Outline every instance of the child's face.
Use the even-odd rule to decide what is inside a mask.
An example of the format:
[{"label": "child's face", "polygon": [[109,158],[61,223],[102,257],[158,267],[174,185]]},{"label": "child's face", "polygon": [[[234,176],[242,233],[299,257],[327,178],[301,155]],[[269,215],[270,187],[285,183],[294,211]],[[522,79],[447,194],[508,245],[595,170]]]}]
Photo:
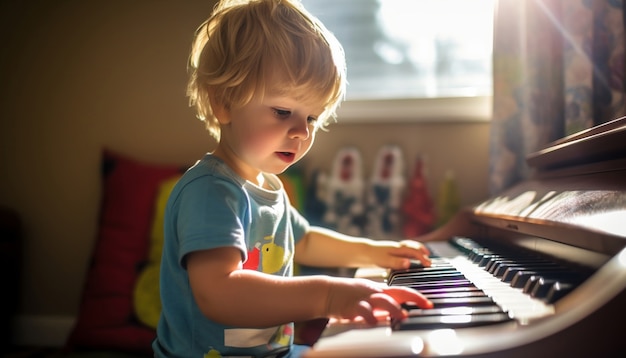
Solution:
[{"label": "child's face", "polygon": [[311,105],[304,104],[292,97],[281,95],[267,95],[261,100],[254,100],[242,107],[226,110],[220,120],[222,135],[216,154],[221,157],[243,178],[256,183],[260,172],[279,174],[298,161],[306,154],[313,144],[316,131],[316,119],[324,109]]}]

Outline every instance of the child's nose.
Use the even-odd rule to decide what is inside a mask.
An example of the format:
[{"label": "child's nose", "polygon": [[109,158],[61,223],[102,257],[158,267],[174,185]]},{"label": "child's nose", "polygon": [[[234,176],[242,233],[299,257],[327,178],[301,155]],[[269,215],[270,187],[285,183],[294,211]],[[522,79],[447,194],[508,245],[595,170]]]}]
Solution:
[{"label": "child's nose", "polygon": [[290,138],[294,139],[298,139],[305,140],[309,138],[310,132],[308,120],[307,118],[299,119],[293,121],[293,125],[290,129],[289,134]]}]

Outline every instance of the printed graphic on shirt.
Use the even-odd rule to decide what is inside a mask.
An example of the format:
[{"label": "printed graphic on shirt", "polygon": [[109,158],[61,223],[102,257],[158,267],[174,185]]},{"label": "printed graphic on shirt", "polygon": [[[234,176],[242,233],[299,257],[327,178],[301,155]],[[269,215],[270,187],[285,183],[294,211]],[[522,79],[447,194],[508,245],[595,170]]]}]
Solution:
[{"label": "printed graphic on shirt", "polygon": [[290,254],[285,248],[274,243],[274,236],[266,236],[264,239],[265,243],[257,242],[253,248],[248,253],[248,258],[243,265],[244,269],[251,269],[270,274],[278,273],[284,266],[287,262]]},{"label": "printed graphic on shirt", "polygon": [[233,328],[224,330],[224,344],[226,347],[247,348],[255,348],[253,347],[268,345],[268,342],[272,343],[277,331],[283,331],[282,327],[275,327],[261,329],[243,328]]},{"label": "printed graphic on shirt", "polygon": [[254,270],[259,271],[260,268],[259,263],[260,263],[261,249],[262,244],[261,242],[257,242],[253,248],[249,251],[247,252],[248,256],[246,261],[243,264],[243,268],[246,269]]},{"label": "printed graphic on shirt", "polygon": [[205,354],[204,354],[203,358],[222,358],[222,356],[219,351],[218,351],[213,348],[212,348]]},{"label": "printed graphic on shirt", "polygon": [[[294,331],[292,323],[264,329],[246,329],[240,328],[228,329],[224,331],[224,344],[226,347],[239,348],[254,348],[271,351],[288,346],[292,342]],[[222,357],[219,351],[212,348],[203,358],[215,358]]]},{"label": "printed graphic on shirt", "polygon": [[267,345],[271,348],[276,348],[283,347],[290,344],[291,339],[294,331],[292,325],[283,325],[277,330],[275,335],[271,338],[271,344]]}]

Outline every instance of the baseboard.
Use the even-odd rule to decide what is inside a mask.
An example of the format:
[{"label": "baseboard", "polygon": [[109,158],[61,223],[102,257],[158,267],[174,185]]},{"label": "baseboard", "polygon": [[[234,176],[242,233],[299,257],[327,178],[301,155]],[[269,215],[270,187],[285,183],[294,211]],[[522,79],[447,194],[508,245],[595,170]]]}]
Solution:
[{"label": "baseboard", "polygon": [[63,347],[70,334],[75,322],[75,317],[69,316],[43,316],[24,315],[16,317],[13,338],[14,343],[18,345],[42,347]]}]

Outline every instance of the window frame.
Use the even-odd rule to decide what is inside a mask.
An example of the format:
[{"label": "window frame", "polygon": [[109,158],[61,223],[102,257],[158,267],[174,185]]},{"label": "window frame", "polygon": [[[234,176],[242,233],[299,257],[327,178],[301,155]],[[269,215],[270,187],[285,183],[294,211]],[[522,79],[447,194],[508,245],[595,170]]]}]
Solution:
[{"label": "window frame", "polygon": [[466,122],[471,121],[482,122],[492,120],[492,96],[483,96],[418,98],[402,99],[345,100],[337,110],[338,123],[366,123],[397,122],[403,123],[410,122]]}]

